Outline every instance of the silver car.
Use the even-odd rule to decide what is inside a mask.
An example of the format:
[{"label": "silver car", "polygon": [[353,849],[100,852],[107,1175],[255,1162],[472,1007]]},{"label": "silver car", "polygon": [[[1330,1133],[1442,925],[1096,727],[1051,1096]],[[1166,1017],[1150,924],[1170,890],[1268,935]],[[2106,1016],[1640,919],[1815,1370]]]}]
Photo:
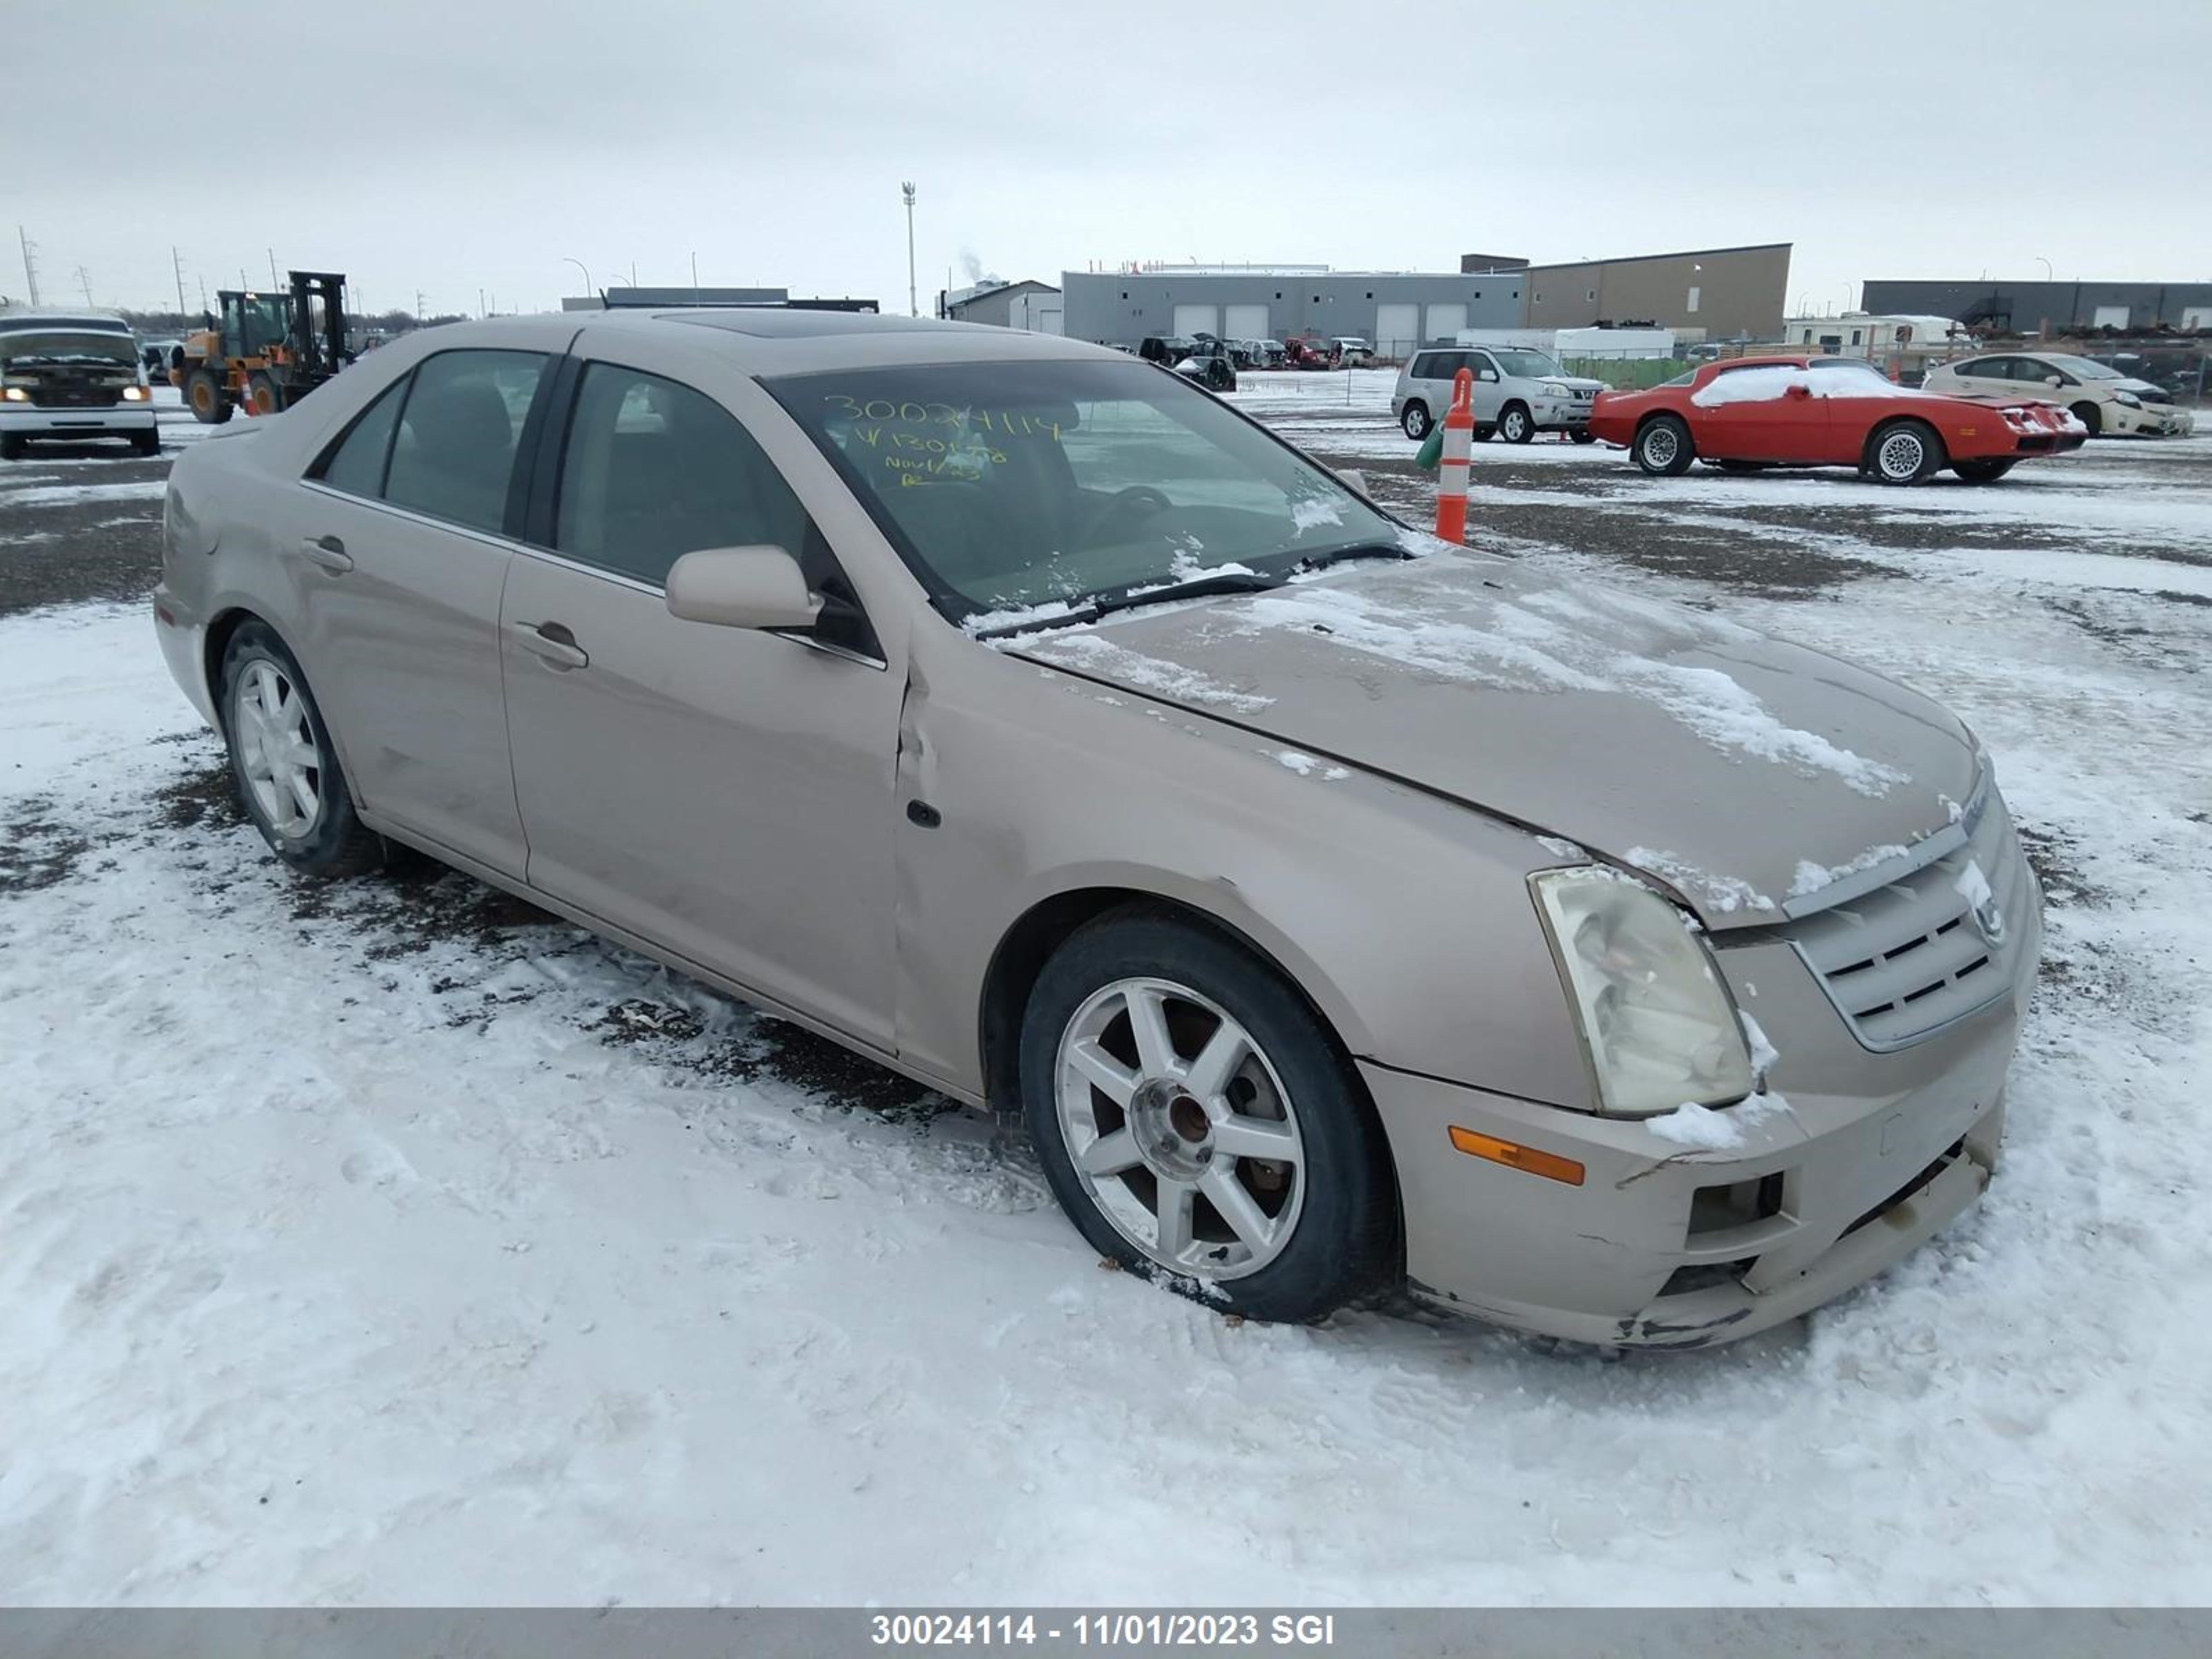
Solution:
[{"label": "silver car", "polygon": [[1540,431],[1562,430],[1577,442],[1591,442],[1589,422],[1596,393],[1607,388],[1601,380],[1565,375],[1551,357],[1531,348],[1431,348],[1416,353],[1401,369],[1393,394],[1392,412],[1409,438],[1422,440],[1449,409],[1456,373],[1464,368],[1473,374],[1471,401],[1477,438],[1485,440],[1495,434],[1509,442],[1527,443]]},{"label": "silver car", "polygon": [[691,311],[511,319],[430,329],[389,346],[283,415],[226,428],[177,462],[167,503],[155,633],[185,694],[224,733],[244,808],[280,858],[307,875],[356,875],[404,842],[977,1107],[1024,1116],[1054,1191],[1096,1251],[1241,1314],[1302,1321],[1391,1287],[1514,1326],[1607,1346],[1700,1346],[1772,1326],[1875,1274],[1973,1203],[1996,1167],[2008,1058],[2039,953],[2039,895],[1979,744],[1940,706],[1869,672],[1691,611],[1571,584],[1419,535],[1216,398],[1110,350],[1021,331],[825,313]]}]

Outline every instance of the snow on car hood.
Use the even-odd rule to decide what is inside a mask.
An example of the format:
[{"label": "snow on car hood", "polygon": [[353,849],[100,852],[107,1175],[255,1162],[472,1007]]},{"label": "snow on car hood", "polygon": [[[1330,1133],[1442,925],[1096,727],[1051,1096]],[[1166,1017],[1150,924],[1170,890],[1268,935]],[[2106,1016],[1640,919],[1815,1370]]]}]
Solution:
[{"label": "snow on car hood", "polygon": [[1400,565],[1358,563],[1267,592],[1124,613],[1083,628],[1043,631],[1000,642],[1011,653],[1235,722],[1310,753],[1395,776],[1644,869],[1678,891],[1713,928],[1774,923],[1802,888],[1804,868],[1847,869],[1874,848],[1901,848],[1947,827],[1974,786],[1972,739],[1958,720],[1921,695],[1832,657],[1686,609],[1583,584],[1565,585],[1505,560],[1450,552]]}]

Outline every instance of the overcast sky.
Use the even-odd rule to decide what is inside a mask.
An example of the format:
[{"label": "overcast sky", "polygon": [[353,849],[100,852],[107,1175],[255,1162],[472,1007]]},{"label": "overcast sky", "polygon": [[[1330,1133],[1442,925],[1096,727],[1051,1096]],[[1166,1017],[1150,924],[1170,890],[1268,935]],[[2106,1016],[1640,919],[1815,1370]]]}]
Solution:
[{"label": "overcast sky", "polygon": [[1843,309],[1867,276],[2062,278],[2212,280],[2211,131],[2199,69],[2212,51],[2212,3],[1800,4],[1784,0],[1453,5],[1446,0],[1056,0],[1012,5],[735,0],[385,0],[350,4],[10,0],[0,11],[8,92],[0,122],[0,295],[26,296],[15,224],[34,241],[43,300],[106,305],[173,305],[171,245],[183,258],[187,298],[287,266],[347,270],[369,307],[475,310],[480,289],[503,310],[541,308],[592,282],[690,283],[756,284],[908,303],[902,179],[913,179],[921,309],[951,276],[1039,276],[1133,259],[1328,263],[1340,269],[1452,270],[1468,250],[1556,260],[1774,240],[1796,243],[1788,304]]}]

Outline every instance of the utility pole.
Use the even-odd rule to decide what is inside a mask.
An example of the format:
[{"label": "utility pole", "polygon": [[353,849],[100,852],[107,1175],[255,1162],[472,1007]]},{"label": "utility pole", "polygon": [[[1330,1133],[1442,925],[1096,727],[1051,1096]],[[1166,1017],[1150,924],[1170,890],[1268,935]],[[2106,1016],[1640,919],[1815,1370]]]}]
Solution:
[{"label": "utility pole", "polygon": [[270,284],[272,290],[281,287],[272,249],[267,250],[271,281]]},{"label": "utility pole", "polygon": [[76,268],[76,274],[85,298],[85,304],[88,309],[93,308],[94,305],[87,268],[81,264]]},{"label": "utility pole", "polygon": [[35,258],[36,245],[27,238],[27,230],[19,223],[19,239],[21,245],[30,304],[34,308],[40,305]]},{"label": "utility pole", "polygon": [[901,186],[908,223],[909,262],[909,316],[918,317],[915,258],[914,211],[916,197],[915,185],[910,181],[903,181]]},{"label": "utility pole", "polygon": [[423,317],[423,292],[418,289],[415,291],[414,316],[418,325],[422,321]]},{"label": "utility pole", "polygon": [[691,283],[694,292],[694,301],[695,307],[700,304],[701,299],[696,263],[696,254],[695,250],[690,255],[690,264]]},{"label": "utility pole", "polygon": [[176,247],[173,245],[173,267],[175,277],[179,313],[180,319],[187,315],[187,311],[182,275],[180,257]]}]

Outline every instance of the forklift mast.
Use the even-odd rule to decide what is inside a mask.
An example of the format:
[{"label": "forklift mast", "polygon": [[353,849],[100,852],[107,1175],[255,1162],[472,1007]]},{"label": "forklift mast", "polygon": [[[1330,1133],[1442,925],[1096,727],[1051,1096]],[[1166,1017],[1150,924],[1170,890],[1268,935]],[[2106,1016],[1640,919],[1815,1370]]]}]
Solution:
[{"label": "forklift mast", "polygon": [[299,368],[312,382],[334,374],[346,360],[345,339],[347,325],[343,274],[294,270],[289,273],[292,344]]}]

